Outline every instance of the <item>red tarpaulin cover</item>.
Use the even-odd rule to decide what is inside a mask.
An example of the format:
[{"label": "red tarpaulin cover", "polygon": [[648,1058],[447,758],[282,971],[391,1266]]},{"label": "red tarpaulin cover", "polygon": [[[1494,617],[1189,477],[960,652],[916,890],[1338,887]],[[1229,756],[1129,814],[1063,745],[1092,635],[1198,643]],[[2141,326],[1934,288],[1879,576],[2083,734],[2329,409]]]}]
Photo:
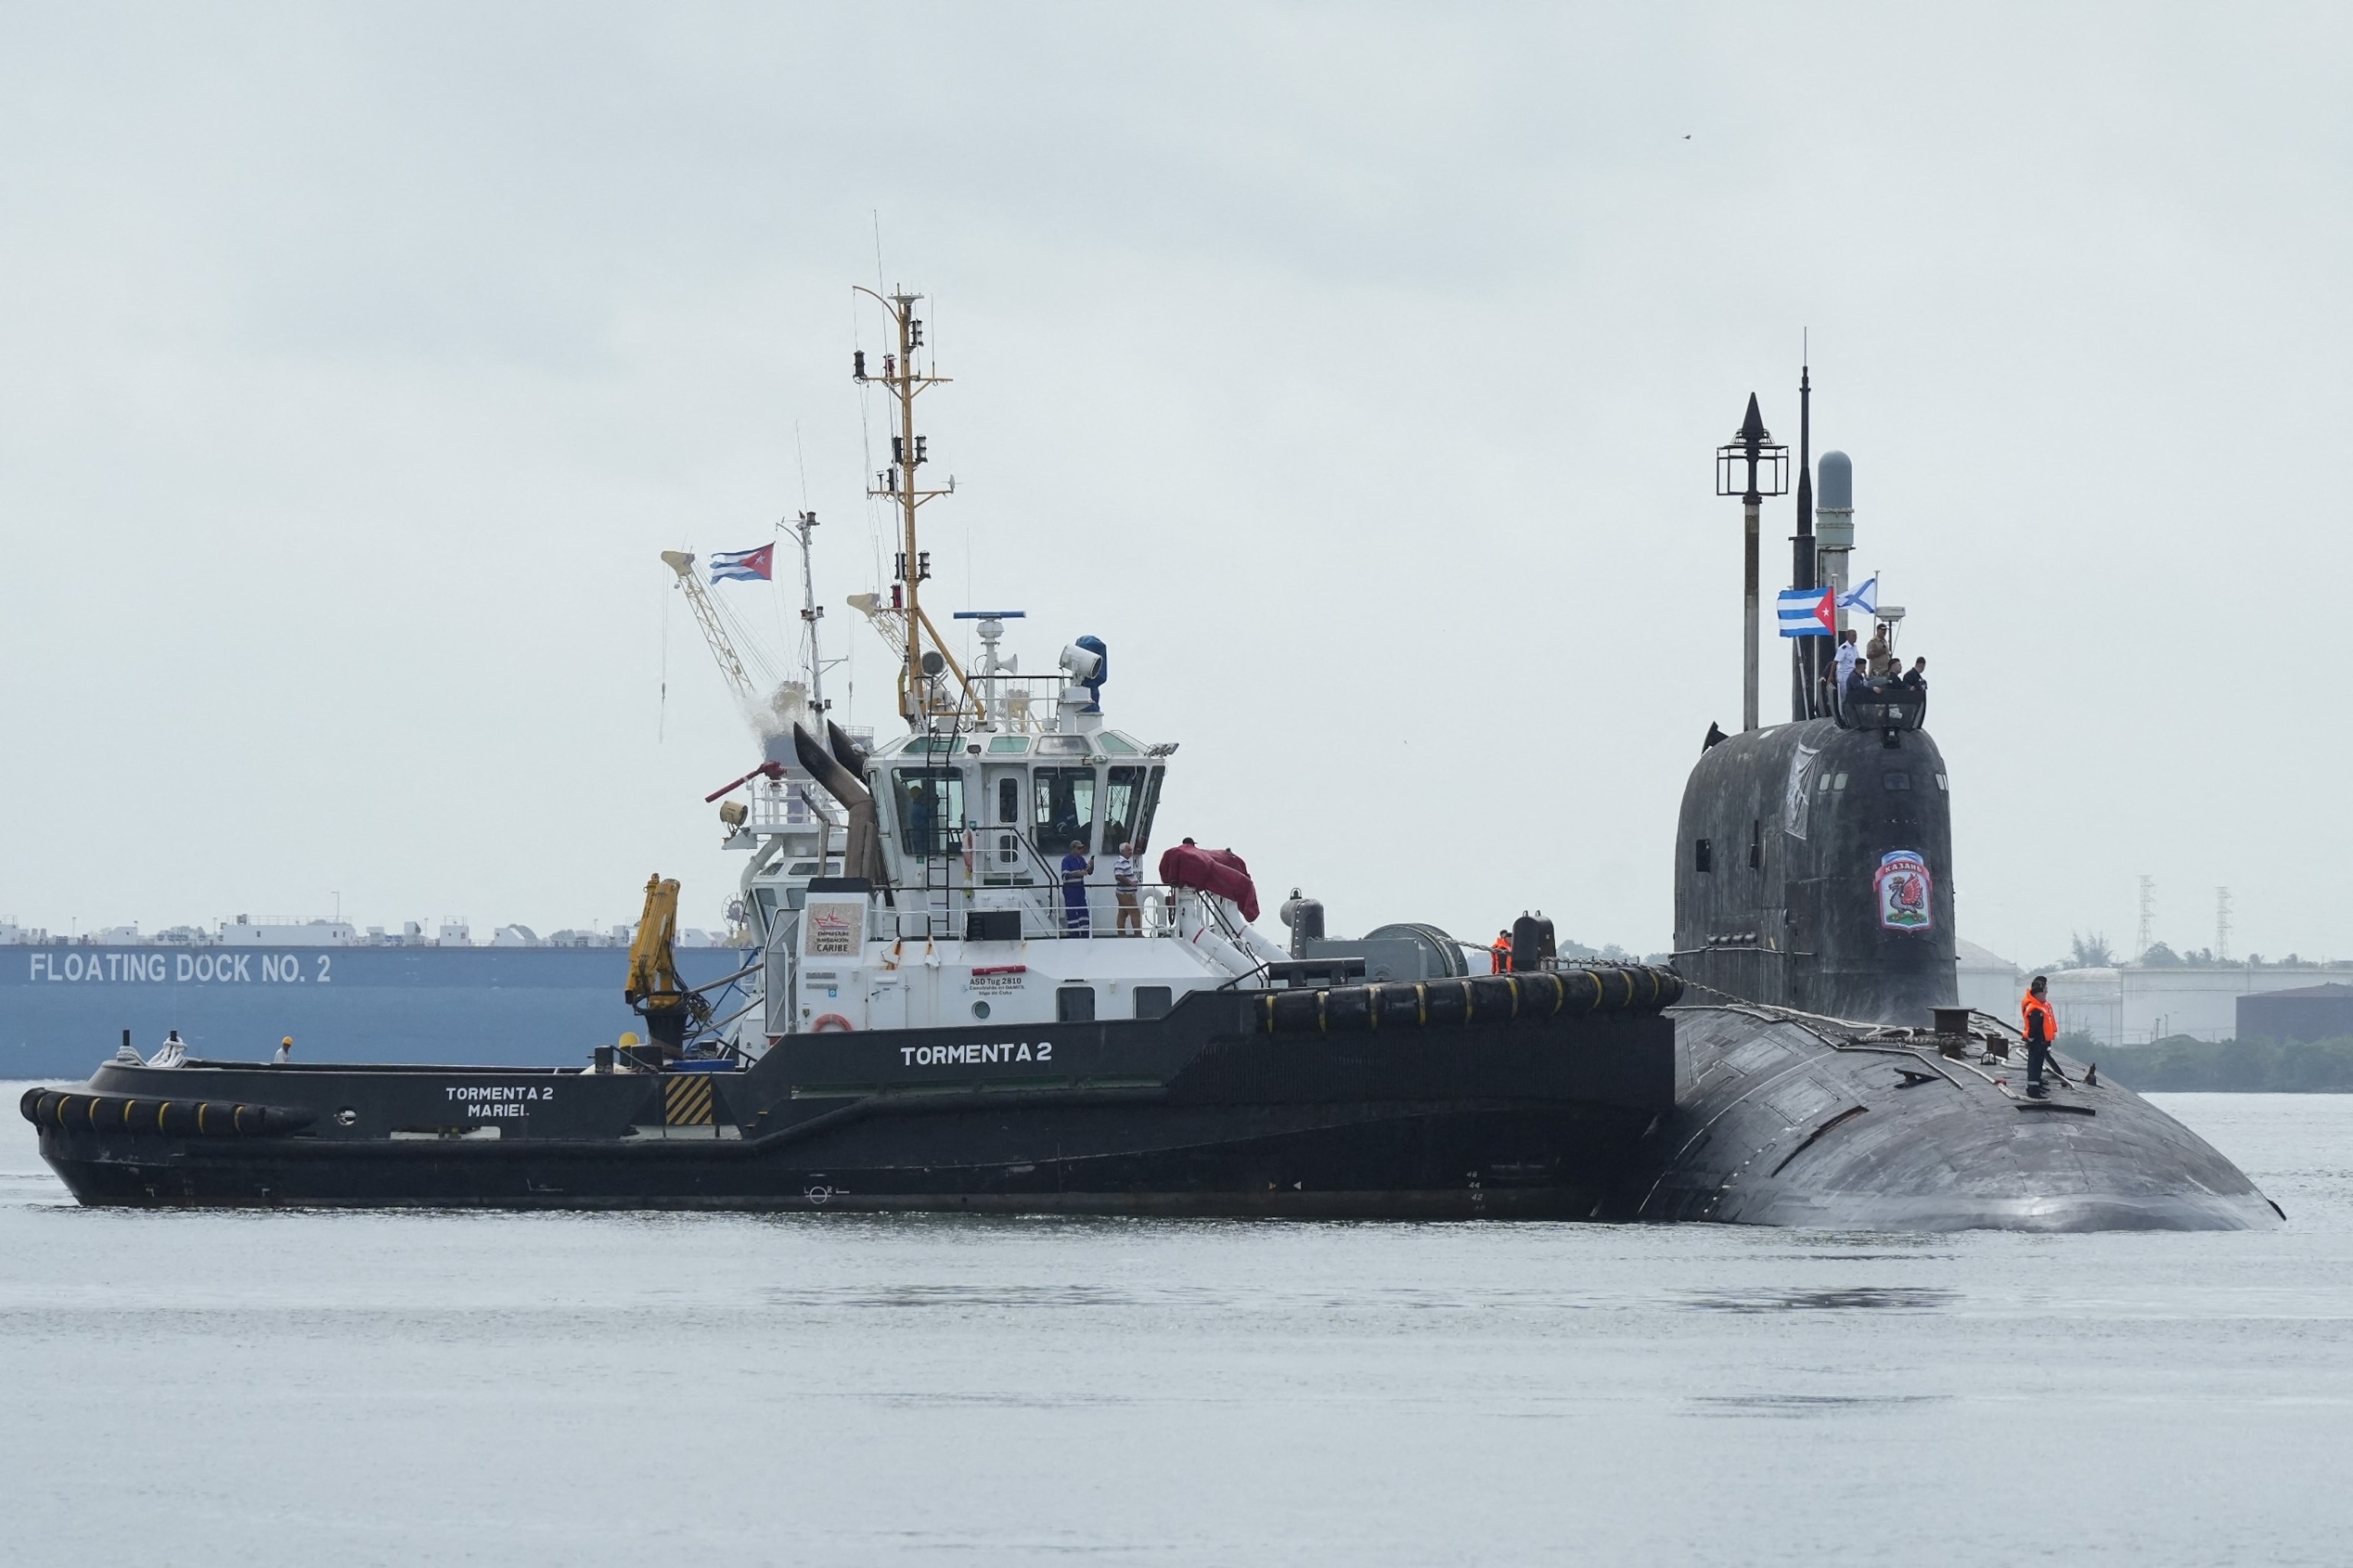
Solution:
[{"label": "red tarpaulin cover", "polygon": [[1245,862],[1229,850],[1207,850],[1195,845],[1181,844],[1165,851],[1158,863],[1159,881],[1171,885],[1198,889],[1228,898],[1238,906],[1246,920],[1255,921],[1259,915],[1259,903]]}]

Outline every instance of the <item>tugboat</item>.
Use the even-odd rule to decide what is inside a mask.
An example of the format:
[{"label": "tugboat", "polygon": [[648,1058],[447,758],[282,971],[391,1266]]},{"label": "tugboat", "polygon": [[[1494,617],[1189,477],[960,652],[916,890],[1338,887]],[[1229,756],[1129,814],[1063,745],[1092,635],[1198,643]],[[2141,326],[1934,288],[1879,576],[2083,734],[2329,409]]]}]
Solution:
[{"label": "tugboat", "polygon": [[[918,294],[863,291],[889,315],[897,351],[852,373],[893,404],[892,461],[871,492],[897,510],[902,546],[890,590],[851,599],[895,649],[901,734],[870,748],[829,719],[815,680],[779,708],[776,736],[756,769],[713,794],[729,845],[748,854],[741,884],[759,956],[740,976],[752,1000],[726,1014],[680,980],[671,947],[678,885],[651,878],[627,984],[650,1038],[602,1047],[578,1069],[141,1061],[128,1047],[82,1086],[25,1096],[44,1157],[90,1204],[909,1210],[1368,1216],[1589,1216],[1620,1197],[1647,1132],[1677,1106],[1676,974],[1661,967],[1559,962],[1533,930],[1502,974],[1431,926],[1386,927],[1359,943],[1324,939],[1319,906],[1297,900],[1287,949],[1256,932],[1257,890],[1240,857],[1183,842],[1144,874],[1175,746],[1113,726],[1103,706],[1111,651],[1084,634],[1063,648],[1051,676],[1023,675],[999,645],[1018,610],[965,609],[982,652],[963,668],[924,605],[918,509],[955,492],[927,485],[915,398],[943,383],[923,349]],[[461,1059],[496,1059],[495,1039],[451,1041]]]},{"label": "tugboat", "polygon": [[1800,470],[1791,599],[1814,605],[1821,624],[1792,641],[1791,723],[1764,728],[1757,720],[1757,511],[1764,495],[1784,493],[1785,450],[1771,443],[1753,396],[1738,435],[1719,452],[1719,493],[1743,498],[1747,530],[1744,729],[1727,737],[1713,726],[1683,794],[1675,848],[1675,964],[1691,991],[1674,1015],[1690,1086],[1651,1133],[1624,1199],[1609,1212],[1627,1217],[1911,1230],[2243,1229],[2274,1226],[2284,1217],[2234,1165],[2181,1124],[2084,1063],[2060,1057],[2045,1098],[2027,1094],[2015,1026],[1957,1006],[1950,775],[1926,723],[1926,684],[1868,674],[1842,690],[1824,656],[1846,607],[1869,609],[1890,650],[1905,613],[1849,590],[1845,564],[1853,542],[1852,463],[1842,452],[1823,454],[1820,511],[1810,495],[1810,374],[1801,371]]}]

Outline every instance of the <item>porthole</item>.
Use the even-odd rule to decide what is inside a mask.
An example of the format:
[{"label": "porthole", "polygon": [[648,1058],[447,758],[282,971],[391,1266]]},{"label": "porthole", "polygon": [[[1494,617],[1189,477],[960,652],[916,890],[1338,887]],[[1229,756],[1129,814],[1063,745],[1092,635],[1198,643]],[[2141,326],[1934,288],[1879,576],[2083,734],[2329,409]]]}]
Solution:
[{"label": "porthole", "polygon": [[358,1114],[355,1108],[346,1107],[336,1111],[334,1118],[338,1125],[347,1128],[355,1125],[358,1119]]},{"label": "porthole", "polygon": [[977,1020],[987,1020],[990,1015],[990,1005],[986,1000],[973,1001],[971,1008],[972,1015]]}]

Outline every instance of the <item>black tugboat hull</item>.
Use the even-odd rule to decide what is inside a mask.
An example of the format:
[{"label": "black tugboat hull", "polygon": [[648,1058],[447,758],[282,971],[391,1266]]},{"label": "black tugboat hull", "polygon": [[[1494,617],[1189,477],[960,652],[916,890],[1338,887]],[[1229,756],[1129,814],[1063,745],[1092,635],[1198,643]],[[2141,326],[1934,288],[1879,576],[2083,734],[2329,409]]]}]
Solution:
[{"label": "black tugboat hull", "polygon": [[[929,1110],[918,1114],[924,1150],[908,1150],[910,1128],[848,1127],[784,1150],[712,1141],[628,1147],[549,1143],[338,1151],[328,1146],[132,1150],[94,1147],[95,1135],[45,1134],[43,1150],[80,1202],[111,1206],[917,1211],[1408,1218],[1589,1217],[1615,1190],[1652,1115],[1607,1107],[1380,1105],[1267,1108],[1065,1107],[1011,1113]],[[963,1161],[947,1153],[954,1145],[997,1147],[996,1157]]]},{"label": "black tugboat hull", "polygon": [[[1674,993],[1672,976],[1635,970],[1588,994],[1538,977],[1454,982],[1406,1014],[1394,995],[1365,1008],[1361,987],[1269,998],[1208,992],[1150,1022],[796,1037],[747,1072],[571,1074],[473,1068],[279,1068],[203,1064],[169,1071],[109,1065],[83,1087],[26,1097],[46,1157],[81,1202],[102,1205],[933,1211],[1337,1217],[1589,1217],[1620,1190],[1646,1129],[1673,1107],[1677,1083],[1673,1027],[1657,1009]],[[197,1094],[213,1108],[206,1132],[191,1133]]]}]

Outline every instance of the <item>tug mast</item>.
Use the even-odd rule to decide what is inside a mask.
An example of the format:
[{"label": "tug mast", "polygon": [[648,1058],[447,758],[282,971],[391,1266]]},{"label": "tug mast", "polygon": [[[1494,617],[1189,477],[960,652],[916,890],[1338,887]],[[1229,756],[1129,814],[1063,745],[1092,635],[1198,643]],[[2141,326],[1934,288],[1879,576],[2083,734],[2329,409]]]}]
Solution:
[{"label": "tug mast", "polygon": [[[923,346],[923,324],[914,309],[923,296],[901,290],[887,295],[857,285],[854,290],[877,301],[890,316],[895,333],[896,353],[886,355],[881,375],[870,374],[863,350],[854,353],[853,378],[861,385],[880,383],[895,400],[897,417],[890,467],[877,473],[869,497],[890,500],[899,510],[902,538],[894,570],[893,603],[884,606],[871,595],[852,599],[893,641],[902,643],[898,682],[898,710],[912,728],[921,729],[929,715],[984,711],[982,703],[921,603],[922,584],[932,575],[927,554],[918,547],[917,514],[925,503],[955,493],[953,476],[942,488],[925,488],[919,482],[918,471],[928,460],[926,439],[915,431],[914,401],[921,393],[952,379],[917,368],[916,352]],[[943,673],[954,674],[961,697],[949,700],[936,683]]]}]

